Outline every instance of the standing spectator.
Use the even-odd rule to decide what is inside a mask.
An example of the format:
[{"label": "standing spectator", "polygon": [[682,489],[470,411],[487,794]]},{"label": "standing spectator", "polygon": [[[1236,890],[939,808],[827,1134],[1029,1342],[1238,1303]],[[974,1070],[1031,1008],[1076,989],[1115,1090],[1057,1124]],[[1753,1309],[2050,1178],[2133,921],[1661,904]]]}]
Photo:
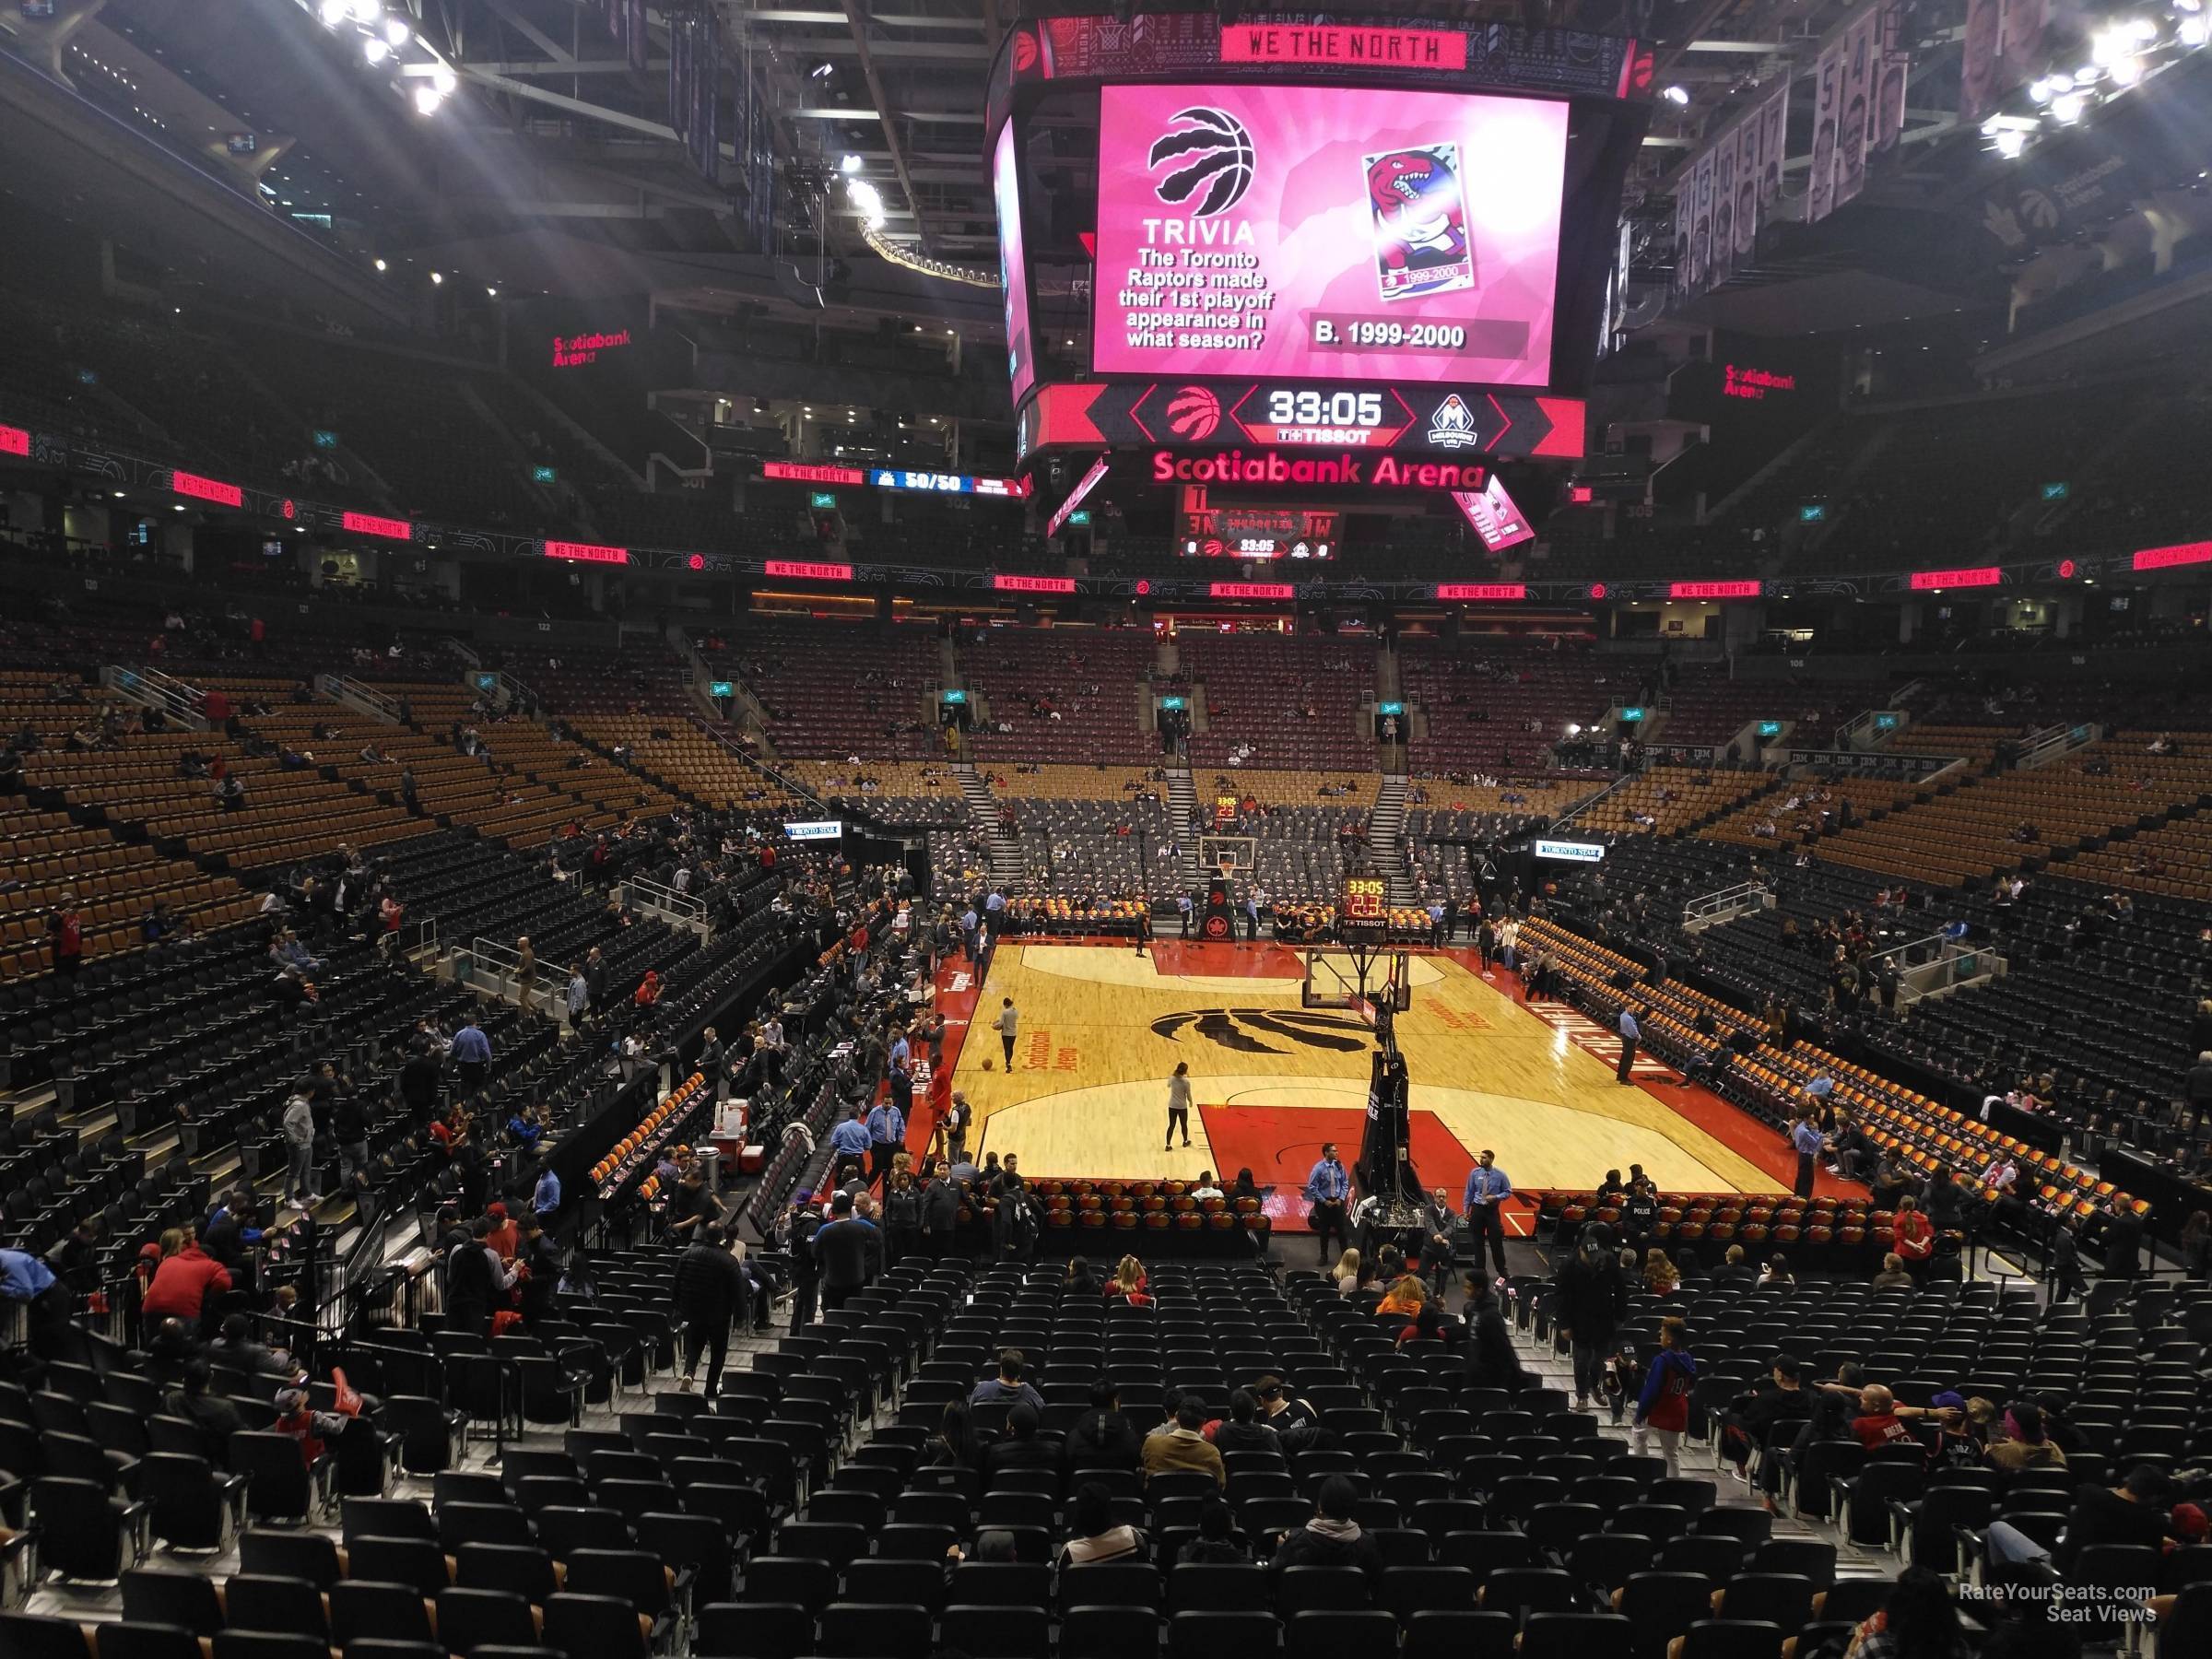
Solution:
[{"label": "standing spectator", "polygon": [[561,1184],[552,1164],[553,1152],[549,1147],[539,1154],[540,1172],[534,1188],[532,1202],[533,1212],[542,1226],[549,1231],[555,1224],[561,1204]]},{"label": "standing spectator", "polygon": [[1617,1083],[1625,1086],[1631,1082],[1630,1072],[1641,1039],[1641,1027],[1633,1010],[1624,1006],[1617,1020],[1617,1029],[1621,1041],[1617,1067]]},{"label": "standing spectator", "polygon": [[314,1129],[309,1080],[303,1077],[297,1081],[282,1112],[281,1128],[287,1154],[287,1169],[282,1196],[288,1201],[297,1200],[304,1209],[321,1201],[312,1189]]},{"label": "standing spectator", "polygon": [[609,987],[608,970],[600,947],[594,946],[587,952],[582,970],[588,995],[588,1011],[596,1018],[606,1012]]},{"label": "standing spectator", "polygon": [[1915,1277],[1923,1276],[1934,1252],[1936,1230],[1929,1217],[1919,1209],[1914,1196],[1907,1194],[1900,1198],[1892,1225],[1893,1249]]},{"label": "standing spectator", "polygon": [[[894,1157],[903,1148],[906,1133],[905,1116],[894,1095],[868,1109],[865,1121],[867,1136],[867,1178],[871,1185],[888,1177]],[[900,1075],[895,1062],[891,1075]]]},{"label": "standing spectator", "polygon": [[866,1109],[856,1102],[852,1108],[849,1116],[832,1127],[828,1139],[834,1157],[829,1177],[831,1185],[842,1185],[849,1171],[856,1173],[865,1169],[872,1144],[870,1131],[865,1120]]},{"label": "standing spectator", "polygon": [[1810,1199],[1813,1195],[1818,1158],[1826,1144],[1809,1112],[1802,1112],[1794,1121],[1789,1138],[1796,1156],[1796,1164],[1794,1192],[1800,1199]]},{"label": "standing spectator", "polygon": [[1162,1150],[1170,1149],[1180,1127],[1183,1148],[1190,1147],[1189,1116],[1192,1096],[1187,1062],[1178,1061],[1168,1083],[1167,1135]]},{"label": "standing spectator", "polygon": [[1175,901],[1180,922],[1181,937],[1187,939],[1191,937],[1194,915],[1194,906],[1188,891],[1178,891]]},{"label": "standing spectator", "polygon": [[1649,1436],[1656,1433],[1668,1477],[1678,1473],[1679,1444],[1688,1418],[1688,1401],[1697,1377],[1697,1367],[1687,1347],[1687,1325],[1680,1317],[1663,1319],[1659,1328],[1660,1350],[1649,1365],[1634,1415],[1630,1439],[1637,1455],[1646,1454]]},{"label": "standing spectator", "polygon": [[521,1011],[526,1015],[534,1013],[538,972],[536,957],[530,939],[526,935],[518,937],[516,970],[518,1002]]},{"label": "standing spectator", "polygon": [[1334,1237],[1340,1247],[1349,1248],[1349,1238],[1347,1229],[1347,1206],[1351,1188],[1350,1177],[1338,1159],[1335,1144],[1324,1143],[1320,1159],[1311,1169],[1302,1193],[1311,1206],[1310,1224],[1317,1238],[1319,1262],[1325,1266],[1329,1260],[1329,1240]]},{"label": "standing spectator", "polygon": [[726,1051],[714,1027],[709,1025],[702,1033],[702,1046],[696,1063],[698,1071],[709,1094],[718,1103],[725,1098]]},{"label": "standing spectator", "polygon": [[1002,1009],[993,1021],[993,1029],[1000,1037],[1005,1058],[1005,1069],[1010,1074],[1014,1067],[1014,1055],[1018,1031],[1018,1017],[1012,997],[1004,997],[1002,1001]]},{"label": "standing spectator", "polygon": [[584,968],[580,965],[571,969],[566,994],[566,1009],[569,1027],[571,1031],[579,1030],[590,1007],[591,994]]},{"label": "standing spectator", "polygon": [[942,1259],[951,1253],[960,1205],[960,1191],[953,1182],[940,1174],[925,1178],[920,1194],[921,1250],[933,1259]]},{"label": "standing spectator", "polygon": [[825,1311],[837,1312],[872,1279],[882,1259],[880,1237],[873,1223],[854,1216],[853,1194],[840,1191],[831,1202],[830,1218],[813,1236],[813,1252],[819,1265],[821,1302]]},{"label": "standing spectator", "polygon": [[677,1314],[685,1325],[685,1370],[679,1387],[682,1392],[690,1392],[702,1351],[710,1359],[705,1398],[712,1403],[719,1394],[732,1321],[749,1323],[750,1281],[730,1251],[721,1226],[708,1222],[677,1260],[673,1277],[673,1298]]},{"label": "standing spectator", "polygon": [[1502,1283],[1507,1274],[1501,1205],[1512,1196],[1512,1185],[1505,1172],[1494,1167],[1494,1152],[1485,1147],[1469,1173],[1462,1197],[1477,1271],[1482,1266],[1486,1240],[1495,1265],[1497,1279]]},{"label": "standing spectator", "polygon": [[486,1084],[493,1055],[489,1041],[472,1015],[454,1035],[452,1053],[460,1084],[466,1092],[473,1095],[480,1091]]},{"label": "standing spectator", "polygon": [[348,1086],[337,1093],[331,1108],[330,1133],[337,1147],[340,1182],[349,1182],[356,1171],[366,1169],[369,1163],[367,1113],[356,1091]]},{"label": "standing spectator", "polygon": [[411,1121],[418,1127],[428,1124],[435,1114],[441,1071],[441,1065],[427,1039],[418,1035],[412,1042],[409,1057],[400,1067],[398,1078],[399,1094]]},{"label": "standing spectator", "polygon": [[915,1252],[921,1241],[922,1200],[914,1189],[912,1178],[902,1171],[888,1176],[882,1211],[886,1262],[901,1262]]},{"label": "standing spectator", "polygon": [[820,1265],[814,1248],[814,1239],[823,1221],[810,1189],[796,1192],[783,1235],[793,1279],[792,1332],[802,1333],[814,1320],[819,1292]]},{"label": "standing spectator", "polygon": [[972,1121],[972,1109],[963,1091],[955,1091],[939,1126],[943,1138],[943,1150],[948,1167],[961,1163],[966,1160],[968,1131]]},{"label": "standing spectator", "polygon": [[84,951],[83,920],[73,888],[64,887],[47,921],[53,954],[53,968],[66,994],[74,995],[74,984],[82,967]]},{"label": "standing spectator", "polygon": [[1627,1294],[1617,1268],[1614,1243],[1609,1230],[1602,1222],[1585,1225],[1573,1253],[1557,1274],[1553,1313],[1557,1332],[1570,1340],[1575,1410],[1586,1409],[1593,1393],[1599,1392],[1606,1366],[1615,1350],[1615,1340],[1627,1306]]},{"label": "standing spectator", "polygon": [[2212,1048],[2198,1053],[2196,1060],[2185,1075],[2183,1129],[2192,1132],[2212,1115]]}]

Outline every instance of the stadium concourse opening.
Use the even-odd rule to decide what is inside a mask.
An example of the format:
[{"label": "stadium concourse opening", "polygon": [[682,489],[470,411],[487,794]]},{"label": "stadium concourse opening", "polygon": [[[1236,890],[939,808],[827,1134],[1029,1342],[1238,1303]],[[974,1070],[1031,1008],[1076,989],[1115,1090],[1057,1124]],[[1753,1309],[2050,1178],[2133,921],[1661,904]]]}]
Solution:
[{"label": "stadium concourse opening", "polygon": [[1200,1654],[1576,1659],[2195,1659],[2212,1649],[2212,470],[2205,467],[2207,26],[2196,5],[1866,0],[1357,17],[1186,5],[793,6],[558,0],[18,5],[0,28],[0,1659],[1197,1659]]}]

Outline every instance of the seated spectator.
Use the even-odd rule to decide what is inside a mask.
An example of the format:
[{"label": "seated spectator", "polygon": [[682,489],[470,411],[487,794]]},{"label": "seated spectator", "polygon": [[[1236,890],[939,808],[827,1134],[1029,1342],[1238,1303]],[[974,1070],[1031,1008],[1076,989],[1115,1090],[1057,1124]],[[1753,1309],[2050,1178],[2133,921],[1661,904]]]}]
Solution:
[{"label": "seated spectator", "polygon": [[2003,1437],[1993,1441],[1985,1453],[1987,1463],[2011,1475],[2032,1469],[2065,1467],[2067,1462],[2065,1453],[2047,1436],[2041,1409],[2029,1402],[2014,1404],[2002,1418]]},{"label": "seated spectator", "polygon": [[1196,1541],[1184,1545],[1176,1558],[1181,1562],[1229,1565],[1246,1564],[1252,1559],[1249,1548],[1237,1532],[1234,1513],[1225,1502],[1209,1500],[1201,1509]]},{"label": "seated spectator", "polygon": [[1769,1380],[1730,1401],[1722,1412],[1721,1450],[1743,1477],[1752,1454],[1767,1443],[1770,1432],[1777,1424],[1801,1422],[1811,1415],[1812,1400],[1801,1384],[1799,1361],[1792,1355],[1778,1354],[1771,1367]]},{"label": "seated spectator", "polygon": [[223,1318],[218,1337],[207,1346],[206,1356],[210,1362],[250,1374],[292,1378],[300,1374],[298,1369],[252,1336],[251,1323],[243,1313],[232,1313]]},{"label": "seated spectator", "polygon": [[988,1478],[1008,1469],[1056,1468],[1063,1458],[1057,1438],[1048,1440],[1039,1433],[1042,1416],[1038,1408],[1026,1401],[1018,1402],[1007,1415],[1006,1435],[988,1447],[983,1459],[983,1470]]},{"label": "seated spectator", "polygon": [[2174,1488],[2171,1477],[2155,1465],[2142,1464],[2131,1470],[2118,1487],[2088,1486],[2077,1489],[2057,1551],[2049,1550],[2014,1525],[2002,1520],[1991,1523],[1984,1535],[1992,1563],[2047,1562],[2064,1572],[2084,1548],[2105,1544],[2136,1545],[2162,1552],[2176,1536],[2171,1511]]},{"label": "seated spectator", "polygon": [[1027,1360],[1020,1349],[1008,1348],[1001,1353],[996,1375],[979,1383],[971,1394],[971,1403],[979,1405],[1007,1401],[1028,1405],[1041,1414],[1044,1403],[1037,1389],[1023,1378]]},{"label": "seated spectator", "polygon": [[1100,1375],[1091,1385],[1090,1407],[1065,1437],[1064,1461],[1069,1469],[1114,1468],[1134,1470],[1139,1464],[1140,1440],[1134,1426],[1119,1409],[1116,1388],[1110,1377]]},{"label": "seated spectator", "polygon": [[1653,1247],[1647,1251],[1643,1272],[1646,1286],[1653,1295],[1662,1297],[1671,1294],[1680,1283],[1679,1274],[1662,1248]]},{"label": "seated spectator", "polygon": [[211,1393],[212,1369],[205,1359],[194,1359],[183,1368],[178,1387],[165,1394],[162,1406],[168,1415],[188,1421],[199,1428],[206,1444],[208,1460],[216,1469],[227,1469],[229,1436],[245,1426],[238,1410],[229,1400]]},{"label": "seated spectator", "polygon": [[1929,1568],[1913,1566],[1900,1573],[1881,1609],[1860,1623],[1853,1630],[1847,1650],[1853,1659],[1966,1659],[1970,1652],[1953,1594],[1943,1577]]},{"label": "seated spectator", "polygon": [[232,1281],[229,1272],[177,1228],[164,1230],[159,1241],[162,1256],[141,1301],[141,1317],[148,1321],[175,1317],[195,1326],[201,1321],[210,1295],[218,1297],[231,1288]]},{"label": "seated spectator", "polygon": [[1142,1447],[1140,1462],[1147,1479],[1166,1470],[1199,1470],[1212,1475],[1219,1485],[1226,1486],[1226,1472],[1219,1451],[1203,1434],[1206,1418],[1201,1404],[1193,1396],[1185,1396],[1177,1406],[1171,1430],[1147,1437]]},{"label": "seated spectator", "polygon": [[1316,1515],[1302,1528],[1279,1536],[1271,1561],[1278,1571],[1300,1567],[1355,1567],[1366,1573],[1371,1583],[1380,1580],[1382,1565],[1380,1549],[1354,1520],[1359,1490],[1353,1482],[1339,1474],[1324,1478],[1315,1497]]},{"label": "seated spectator", "polygon": [[1259,1420],[1259,1403],[1256,1395],[1248,1389],[1237,1389],[1230,1396],[1229,1419],[1215,1426],[1212,1438],[1217,1450],[1225,1455],[1240,1452],[1258,1452],[1282,1454],[1282,1441],[1274,1429]]},{"label": "seated spectator", "polygon": [[1347,1248],[1343,1253],[1331,1273],[1340,1295],[1350,1296],[1361,1281],[1362,1264],[1360,1253],[1356,1248]]},{"label": "seated spectator", "polygon": [[1418,1312],[1428,1300],[1427,1286],[1417,1275],[1406,1274],[1396,1279],[1377,1307],[1376,1313],[1382,1315],[1411,1315]]},{"label": "seated spectator", "polygon": [[1876,1290],[1910,1289],[1915,1283],[1913,1277],[1906,1268],[1902,1257],[1891,1251],[1883,1256],[1881,1270],[1871,1279],[1872,1286]]},{"label": "seated spectator", "polygon": [[1145,1535],[1134,1526],[1113,1523],[1112,1500],[1105,1486],[1096,1481],[1086,1481],[1077,1488],[1074,1499],[1070,1537],[1057,1556],[1057,1564],[1064,1569],[1124,1560],[1143,1559],[1146,1547]]},{"label": "seated spectator", "polygon": [[1147,1278],[1142,1265],[1133,1254],[1125,1254],[1118,1265],[1114,1277],[1104,1288],[1104,1294],[1110,1299],[1119,1299],[1133,1307],[1145,1307],[1152,1305],[1152,1300],[1147,1289]]}]

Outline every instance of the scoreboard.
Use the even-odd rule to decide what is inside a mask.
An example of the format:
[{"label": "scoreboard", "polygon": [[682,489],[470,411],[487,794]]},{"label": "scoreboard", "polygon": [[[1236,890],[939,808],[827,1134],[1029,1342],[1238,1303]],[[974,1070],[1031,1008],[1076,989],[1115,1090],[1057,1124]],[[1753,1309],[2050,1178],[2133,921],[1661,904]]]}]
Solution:
[{"label": "scoreboard", "polygon": [[1335,554],[1341,516],[1336,509],[1297,505],[1217,505],[1209,500],[1207,487],[1185,484],[1181,490],[1179,522],[1184,556],[1217,557],[1247,559],[1328,559]]},{"label": "scoreboard", "polygon": [[1346,934],[1381,934],[1386,929],[1388,915],[1388,895],[1386,879],[1374,876],[1347,876],[1345,880],[1339,913],[1340,930]]}]

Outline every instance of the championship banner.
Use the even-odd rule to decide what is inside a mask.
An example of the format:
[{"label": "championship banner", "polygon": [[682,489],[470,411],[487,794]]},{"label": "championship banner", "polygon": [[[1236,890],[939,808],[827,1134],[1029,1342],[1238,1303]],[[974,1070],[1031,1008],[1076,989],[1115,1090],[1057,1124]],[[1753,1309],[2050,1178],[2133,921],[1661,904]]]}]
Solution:
[{"label": "championship banner", "polygon": [[1736,133],[1735,201],[1734,218],[1735,266],[1740,269],[1747,265],[1756,242],[1762,167],[1761,147],[1765,133],[1763,106],[1755,108]]},{"label": "championship banner", "polygon": [[1786,148],[1788,107],[1790,92],[1789,77],[1785,75],[1758,118],[1760,125],[1759,200],[1761,209],[1769,209],[1780,192],[1781,171]]},{"label": "championship banner", "polygon": [[1709,287],[1716,287],[1726,281],[1733,273],[1735,249],[1735,174],[1738,146],[1725,137],[1714,147],[1714,201],[1711,239]]},{"label": "championship banner", "polygon": [[1961,53],[1959,119],[1961,125],[1978,123],[1998,100],[2002,21],[2002,0],[1967,0]]},{"label": "championship banner", "polygon": [[2048,20],[2048,0],[2002,0],[1999,61],[1991,84],[1992,101],[2037,76],[2042,72]]},{"label": "championship banner", "polygon": [[1691,292],[1690,241],[1694,222],[1694,164],[1687,162],[1675,180],[1675,225],[1673,288],[1677,295],[1686,296]]},{"label": "championship banner", "polygon": [[1869,4],[1844,29],[1844,75],[1838,130],[1833,206],[1840,206],[1857,197],[1864,186],[1865,157],[1882,20],[1881,9]]},{"label": "championship banner", "polygon": [[1693,173],[1693,217],[1691,235],[1691,292],[1702,293],[1711,284],[1711,240],[1713,191],[1713,155],[1710,149],[1698,156]]},{"label": "championship banner", "polygon": [[1881,35],[1882,50],[1868,147],[1877,152],[1886,152],[1893,147],[1903,130],[1911,58],[1906,10],[1902,3],[1889,4],[1883,12]]},{"label": "championship banner", "polygon": [[1833,209],[1839,121],[1841,113],[1841,97],[1846,67],[1844,37],[1839,36],[1823,48],[1815,67],[1815,112],[1810,167],[1804,216],[1806,223],[1818,223]]}]

